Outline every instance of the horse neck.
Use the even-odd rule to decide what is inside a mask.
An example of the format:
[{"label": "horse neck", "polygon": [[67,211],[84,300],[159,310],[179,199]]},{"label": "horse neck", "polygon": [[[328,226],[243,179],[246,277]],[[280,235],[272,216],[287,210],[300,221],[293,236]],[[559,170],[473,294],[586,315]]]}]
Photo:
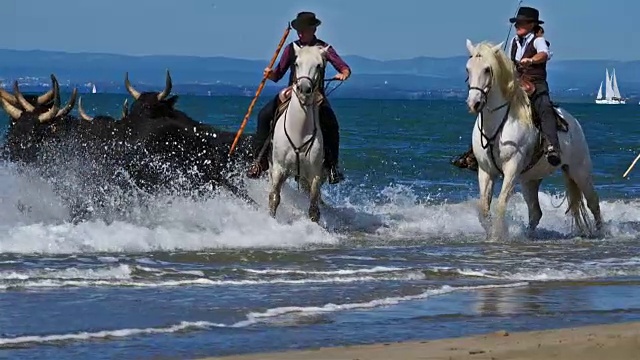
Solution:
[{"label": "horse neck", "polygon": [[309,136],[313,135],[315,128],[316,134],[319,129],[319,109],[315,100],[309,105],[303,105],[294,90],[291,95],[291,99],[287,110],[284,115],[286,121],[284,127],[291,139],[295,141],[297,137],[301,140]]},{"label": "horse neck", "polygon": [[491,90],[487,95],[487,102],[482,112],[483,121],[482,126],[485,133],[490,136],[496,133],[498,129],[504,121],[508,121],[505,118],[510,110],[509,100],[503,95],[498,85],[493,85]]}]

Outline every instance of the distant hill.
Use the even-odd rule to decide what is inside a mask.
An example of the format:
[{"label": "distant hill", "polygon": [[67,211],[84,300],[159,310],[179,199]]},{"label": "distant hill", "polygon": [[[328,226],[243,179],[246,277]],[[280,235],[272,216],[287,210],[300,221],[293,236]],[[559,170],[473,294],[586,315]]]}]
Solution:
[{"label": "distant hill", "polygon": [[[125,70],[129,72],[130,79],[136,86],[156,88],[164,83],[164,69],[170,69],[176,89],[186,87],[197,93],[209,91],[215,94],[252,95],[261,78],[263,68],[267,65],[267,61],[239,59],[224,57],[168,56],[163,55],[145,56],[133,56],[91,53],[71,53],[47,51],[23,51],[0,49],[0,76],[6,83],[18,78],[33,77],[46,84],[49,73],[55,73],[62,84],[79,85],[93,82],[103,91],[122,91]],[[353,71],[353,77],[336,92],[336,96],[348,96],[353,95],[377,97],[382,96],[416,98],[457,96],[466,89],[464,65],[468,57],[462,56],[444,58],[418,57],[410,59],[382,61],[356,56],[345,56]],[[549,81],[553,91],[563,95],[594,97],[600,83],[604,78],[605,68],[615,68],[620,89],[625,97],[634,97],[640,93],[640,61],[625,62],[610,60],[552,60],[549,64]],[[37,86],[37,82],[23,80],[29,86]],[[282,85],[268,82],[269,87]]]}]

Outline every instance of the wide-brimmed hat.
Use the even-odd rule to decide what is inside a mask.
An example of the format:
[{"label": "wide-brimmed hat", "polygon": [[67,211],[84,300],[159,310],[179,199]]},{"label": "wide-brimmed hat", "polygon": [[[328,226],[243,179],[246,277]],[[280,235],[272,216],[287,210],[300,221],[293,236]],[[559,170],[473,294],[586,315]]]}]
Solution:
[{"label": "wide-brimmed hat", "polygon": [[539,19],[539,12],[537,9],[530,7],[519,7],[516,17],[511,18],[509,19],[510,23],[514,23],[518,21],[528,21],[535,22],[539,24],[543,24],[545,22]]},{"label": "wide-brimmed hat", "polygon": [[321,21],[315,17],[317,16],[312,12],[300,12],[295,19],[291,21],[291,26],[296,30],[300,30],[311,27],[318,27],[321,23]]}]

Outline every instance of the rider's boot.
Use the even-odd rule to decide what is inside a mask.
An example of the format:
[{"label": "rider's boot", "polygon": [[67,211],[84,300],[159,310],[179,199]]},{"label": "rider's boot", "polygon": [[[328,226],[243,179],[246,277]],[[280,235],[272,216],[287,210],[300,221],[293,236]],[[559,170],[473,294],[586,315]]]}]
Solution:
[{"label": "rider's boot", "polygon": [[247,178],[255,179],[259,178],[269,167],[269,165],[268,160],[266,155],[266,151],[260,159],[256,159],[252,165],[249,168],[246,173]]},{"label": "rider's boot", "polygon": [[472,149],[471,147],[469,150],[458,157],[458,158],[451,162],[454,166],[461,168],[467,168],[473,171],[478,171],[478,164]]}]

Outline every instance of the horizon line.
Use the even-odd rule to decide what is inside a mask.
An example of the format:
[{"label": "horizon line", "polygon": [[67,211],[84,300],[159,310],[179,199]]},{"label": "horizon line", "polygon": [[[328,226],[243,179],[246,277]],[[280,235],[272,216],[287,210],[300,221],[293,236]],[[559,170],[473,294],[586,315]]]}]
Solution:
[{"label": "horizon line", "polygon": [[[0,51],[31,52],[42,52],[59,53],[77,55],[104,55],[143,58],[144,57],[173,57],[209,59],[221,58],[225,59],[247,61],[263,61],[268,62],[268,59],[262,59],[235,57],[222,55],[214,55],[206,56],[200,55],[156,54],[133,54],[109,52],[72,51],[37,49],[20,49],[0,48]],[[341,57],[357,57],[368,60],[382,62],[407,61],[419,59],[423,58],[443,60],[453,59],[463,57],[467,57],[467,55],[437,56],[428,56],[424,55],[407,58],[400,58],[383,60],[356,54],[345,54]],[[640,59],[634,60],[597,59],[579,58],[574,59],[560,59],[555,62],[581,61],[604,61],[624,63],[638,62]]]}]

